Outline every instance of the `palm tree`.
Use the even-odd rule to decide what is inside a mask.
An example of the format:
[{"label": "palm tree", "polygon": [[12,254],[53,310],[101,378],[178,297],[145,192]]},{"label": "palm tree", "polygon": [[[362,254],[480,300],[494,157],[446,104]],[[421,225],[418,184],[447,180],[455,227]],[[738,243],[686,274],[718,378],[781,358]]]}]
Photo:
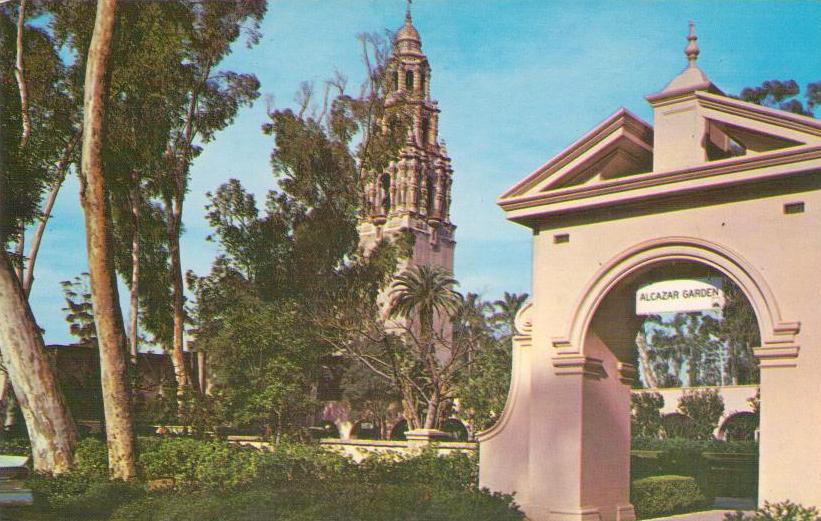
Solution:
[{"label": "palm tree", "polygon": [[[436,335],[434,321],[437,316],[444,322],[449,320],[455,314],[462,302],[462,297],[454,288],[458,283],[449,272],[438,266],[413,266],[395,278],[391,291],[390,316],[404,318],[411,321],[418,317],[419,331],[419,340],[409,342],[417,352],[418,360],[425,367],[430,391],[426,397],[427,409],[423,427],[427,429],[437,428],[443,404],[447,401],[450,381],[448,368],[452,369],[455,355],[451,339]],[[450,345],[450,359],[443,365],[437,356],[437,345],[446,346]],[[406,399],[406,409],[411,401]]]},{"label": "palm tree", "polygon": [[514,293],[504,292],[503,299],[497,300],[493,303],[499,311],[492,316],[492,320],[506,328],[506,334],[511,335],[515,334],[515,320],[518,312],[530,296],[526,293],[518,294]]},{"label": "palm tree", "polygon": [[420,265],[411,267],[395,278],[390,294],[391,302],[389,313],[391,317],[400,317],[412,320],[418,318],[421,335],[429,340],[433,335],[434,321],[436,316],[450,316],[457,311],[462,302],[462,296],[453,288],[459,284],[448,271],[438,266],[429,266]]},{"label": "palm tree", "polygon": [[490,329],[488,325],[489,316],[493,310],[493,305],[489,302],[480,299],[478,294],[470,292],[465,295],[462,303],[457,310],[453,319],[455,342],[465,342],[467,346],[465,350],[469,361],[472,361],[482,344],[482,340],[490,337]]}]

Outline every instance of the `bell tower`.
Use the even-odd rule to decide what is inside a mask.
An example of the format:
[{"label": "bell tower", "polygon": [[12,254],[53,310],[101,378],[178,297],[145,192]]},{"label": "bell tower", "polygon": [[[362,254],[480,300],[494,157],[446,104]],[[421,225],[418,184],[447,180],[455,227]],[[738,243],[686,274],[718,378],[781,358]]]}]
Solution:
[{"label": "bell tower", "polygon": [[[386,119],[400,113],[407,119],[407,135],[398,155],[383,172],[370,172],[364,182],[364,198],[358,228],[361,246],[367,251],[383,238],[393,238],[404,232],[410,232],[414,239],[413,255],[400,270],[413,265],[436,265],[453,272],[454,240],[455,227],[450,220],[452,169],[444,142],[438,135],[439,110],[436,102],[430,98],[431,67],[422,49],[420,36],[413,24],[409,4],[404,24],[395,35],[392,53],[386,67],[388,93],[385,102]],[[383,121],[384,126],[390,125],[391,121]]]}]

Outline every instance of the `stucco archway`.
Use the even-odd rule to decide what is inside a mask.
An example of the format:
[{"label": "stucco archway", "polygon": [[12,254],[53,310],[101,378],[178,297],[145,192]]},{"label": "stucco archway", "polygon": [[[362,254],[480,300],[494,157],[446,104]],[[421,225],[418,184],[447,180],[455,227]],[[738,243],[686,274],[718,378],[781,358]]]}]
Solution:
[{"label": "stucco archway", "polygon": [[[693,237],[673,236],[647,240],[627,248],[604,263],[581,288],[569,313],[564,335],[551,337],[545,349],[533,349],[534,305],[526,305],[517,317],[511,388],[504,413],[495,426],[479,435],[483,486],[514,493],[534,519],[579,519],[628,520],[635,517],[629,501],[630,389],[635,373],[626,349],[630,349],[640,320],[631,324],[632,303],[621,300],[627,295],[635,295],[635,285],[646,277],[680,276],[701,269],[717,273],[732,281],[747,297],[757,316],[762,344],[755,352],[765,360],[783,360],[785,343],[793,348],[786,356],[796,362],[798,324],[783,320],[779,306],[765,278],[742,256],[715,242]],[[534,411],[545,405],[546,392],[554,403],[544,409],[548,420],[533,422]],[[516,429],[528,429],[527,438],[515,433]],[[776,349],[780,357],[767,356]]]},{"label": "stucco archway", "polygon": [[513,376],[507,407],[495,426],[480,435],[480,484],[496,491],[513,493],[532,521],[627,520],[634,516],[627,497],[629,422],[617,420],[604,421],[596,411],[623,409],[633,371],[627,360],[607,355],[618,342],[589,333],[603,302],[627,277],[660,263],[688,262],[712,268],[732,280],[745,294],[757,316],[762,344],[754,350],[761,372],[759,503],[788,500],[821,507],[821,476],[807,460],[821,453],[821,437],[814,435],[821,413],[821,401],[795,398],[816,396],[821,368],[821,321],[815,320],[821,305],[818,278],[821,248],[821,121],[744,102],[725,95],[696,64],[698,50],[693,33],[688,36],[687,67],[662,90],[646,97],[653,111],[652,125],[623,107],[505,192],[498,201],[508,219],[531,229],[533,250],[532,305],[523,309],[513,347]]}]

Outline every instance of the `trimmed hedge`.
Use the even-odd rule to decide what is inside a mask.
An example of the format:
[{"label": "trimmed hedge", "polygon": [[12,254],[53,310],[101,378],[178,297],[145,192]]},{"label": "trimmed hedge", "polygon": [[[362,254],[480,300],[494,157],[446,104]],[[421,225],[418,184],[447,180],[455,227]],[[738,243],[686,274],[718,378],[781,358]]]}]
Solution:
[{"label": "trimmed hedge", "polygon": [[422,485],[418,483],[399,484],[377,484],[316,482],[297,484],[277,489],[261,487],[224,494],[210,494],[200,493],[188,495],[152,496],[124,506],[111,517],[111,521],[223,521],[229,519],[233,521],[310,521],[321,519],[340,521],[516,521],[523,519],[522,513],[512,505],[512,497],[475,490],[438,489],[435,485]]},{"label": "trimmed hedge", "polygon": [[631,501],[639,519],[644,519],[692,511],[708,506],[711,502],[702,492],[693,477],[668,475],[666,476],[655,476],[634,481],[631,488]]},{"label": "trimmed hedge", "polygon": [[681,439],[672,439],[664,440],[641,438],[633,438],[631,455],[631,478],[635,480],[651,476],[666,475],[678,475],[694,477],[702,491],[709,496],[750,497],[757,497],[758,469],[758,444],[753,442],[698,441]]}]

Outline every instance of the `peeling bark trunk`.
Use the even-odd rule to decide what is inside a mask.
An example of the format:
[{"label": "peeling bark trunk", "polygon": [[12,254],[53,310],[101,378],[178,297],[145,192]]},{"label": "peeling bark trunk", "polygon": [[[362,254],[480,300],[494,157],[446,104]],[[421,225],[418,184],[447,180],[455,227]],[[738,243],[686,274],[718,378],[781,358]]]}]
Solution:
[{"label": "peeling bark trunk", "polygon": [[140,260],[140,210],[141,200],[139,191],[140,185],[140,178],[139,173],[135,171],[132,175],[133,185],[130,199],[131,205],[132,233],[132,253],[130,298],[129,315],[129,336],[131,363],[135,366],[137,362],[138,348],[139,341],[138,336],[139,292]]},{"label": "peeling bark trunk", "polygon": [[636,337],[636,343],[639,356],[641,362],[640,366],[642,375],[642,379],[645,385],[650,388],[658,388],[658,382],[650,358],[647,344],[642,331],[640,330]]},{"label": "peeling bark trunk", "polygon": [[73,452],[76,441],[76,433],[74,424],[58,386],[46,354],[43,341],[28,304],[4,250],[0,247],[0,351],[26,422],[32,449],[33,463],[35,472],[59,474],[70,470],[73,462]]},{"label": "peeling bark trunk", "polygon": [[20,97],[21,107],[22,133],[21,132],[20,148],[24,148],[30,135],[31,127],[31,123],[28,111],[28,107],[27,86],[25,81],[23,57],[23,40],[26,0],[21,0],[19,8],[17,25],[16,46],[15,77],[17,82]]},{"label": "peeling bark trunk", "polygon": [[184,292],[179,241],[181,212],[180,204],[170,201],[166,201],[168,227],[167,232],[169,244],[170,272],[172,281],[173,331],[172,351],[171,355],[177,383],[177,395],[180,402],[180,409],[183,410],[183,400],[187,399],[186,394],[190,391],[191,381],[188,368],[185,362],[183,347],[184,337]]},{"label": "peeling bark trunk", "polygon": [[85,78],[83,136],[81,170],[81,198],[85,216],[88,257],[94,315],[98,338],[110,476],[115,479],[129,480],[135,477],[134,440],[128,384],[126,373],[126,346],[111,245],[108,197],[102,157],[107,89],[107,77],[117,0],[98,0],[94,29],[88,55]]}]

